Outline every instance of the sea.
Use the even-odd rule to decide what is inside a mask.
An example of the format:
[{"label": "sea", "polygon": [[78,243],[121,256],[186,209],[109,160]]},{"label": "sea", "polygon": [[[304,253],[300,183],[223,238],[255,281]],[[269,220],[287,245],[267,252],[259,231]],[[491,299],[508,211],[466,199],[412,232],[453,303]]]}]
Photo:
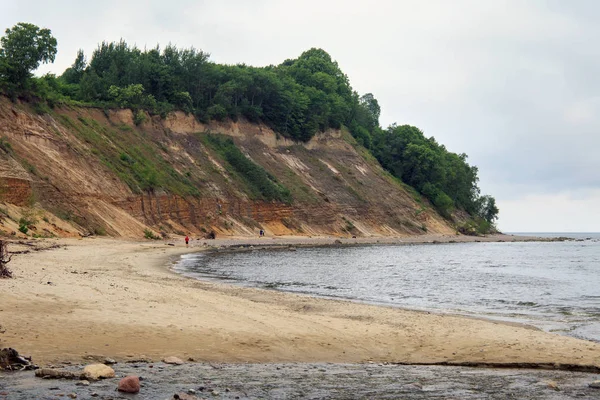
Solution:
[{"label": "sea", "polygon": [[600,233],[530,233],[513,234],[542,237],[567,237],[574,240],[555,242],[497,242],[380,245],[298,248],[293,250],[259,250],[239,252],[208,252],[184,255],[173,269],[187,276],[203,280],[215,280],[241,286],[261,288],[410,309],[461,315],[528,324],[550,332],[600,342]]}]

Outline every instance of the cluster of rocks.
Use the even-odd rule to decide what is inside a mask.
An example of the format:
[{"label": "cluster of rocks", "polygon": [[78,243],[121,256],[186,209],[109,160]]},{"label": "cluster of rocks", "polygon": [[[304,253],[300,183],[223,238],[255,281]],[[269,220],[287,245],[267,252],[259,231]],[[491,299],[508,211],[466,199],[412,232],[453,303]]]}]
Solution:
[{"label": "cluster of rocks", "polygon": [[[57,379],[80,380],[78,385],[85,386],[89,386],[91,381],[98,381],[104,379],[116,378],[115,370],[107,364],[115,364],[116,362],[111,359],[105,359],[105,363],[98,363],[85,366],[82,371],[73,371],[65,369],[45,368],[37,369],[34,376],[44,379]],[[140,381],[144,379],[138,376],[129,375],[122,378],[117,385],[117,391],[127,393],[138,393],[141,389]],[[183,365],[184,361],[176,357],[173,356],[163,359],[164,364],[179,365]],[[188,399],[192,399],[189,393],[185,394],[175,394],[173,398]],[[67,396],[75,399],[77,395],[72,393]],[[151,360],[143,359],[134,361],[148,362]]]},{"label": "cluster of rocks", "polygon": [[186,362],[176,357],[168,357],[159,362],[151,362],[145,357],[129,357],[128,361],[115,364],[114,360],[98,356],[87,356],[96,363],[85,366],[67,363],[61,368],[42,368],[35,372],[39,379],[32,380],[30,372],[0,373],[0,398],[22,399],[41,398],[92,398],[105,399],[126,398],[139,392],[139,397],[173,400],[196,400],[214,398],[230,399],[289,398],[328,398],[335,399],[358,398],[405,398],[409,399],[440,398],[478,399],[483,398],[525,398],[551,400],[570,398],[598,398],[600,387],[597,373],[522,369],[506,369],[435,366],[410,366],[371,363],[367,364],[221,364]]}]

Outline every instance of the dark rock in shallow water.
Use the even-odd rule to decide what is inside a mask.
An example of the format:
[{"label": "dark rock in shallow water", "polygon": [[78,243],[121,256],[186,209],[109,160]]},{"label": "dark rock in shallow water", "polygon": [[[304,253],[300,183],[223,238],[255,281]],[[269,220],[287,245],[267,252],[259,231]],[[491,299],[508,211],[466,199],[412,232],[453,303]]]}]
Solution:
[{"label": "dark rock in shallow water", "polygon": [[176,393],[173,397],[173,399],[178,400],[199,400],[199,398],[193,395],[184,393]]}]

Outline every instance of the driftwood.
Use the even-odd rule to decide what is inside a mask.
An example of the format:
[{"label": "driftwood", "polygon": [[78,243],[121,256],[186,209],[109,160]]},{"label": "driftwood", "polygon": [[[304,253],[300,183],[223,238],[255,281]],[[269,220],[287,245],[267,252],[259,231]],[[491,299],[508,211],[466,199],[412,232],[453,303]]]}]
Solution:
[{"label": "driftwood", "polygon": [[86,378],[82,373],[78,373],[69,371],[54,369],[43,368],[35,370],[35,376],[45,379],[67,379],[78,380]]},{"label": "driftwood", "polygon": [[0,370],[7,370],[11,371],[24,370],[28,370],[37,369],[38,367],[32,363],[31,357],[21,356],[15,349],[9,348],[5,348],[0,350]]},{"label": "driftwood", "polygon": [[8,254],[7,246],[7,242],[3,240],[0,240],[0,278],[12,278],[12,270],[8,269],[7,265],[11,260],[12,256]]}]

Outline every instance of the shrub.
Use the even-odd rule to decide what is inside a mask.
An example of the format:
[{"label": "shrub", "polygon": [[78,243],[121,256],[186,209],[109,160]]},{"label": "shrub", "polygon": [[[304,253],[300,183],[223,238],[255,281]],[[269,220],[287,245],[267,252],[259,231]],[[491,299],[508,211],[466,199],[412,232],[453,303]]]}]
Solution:
[{"label": "shrub", "polygon": [[93,234],[99,236],[106,236],[107,234],[107,233],[104,227],[100,226],[97,226],[92,229]]},{"label": "shrub", "polygon": [[147,229],[145,229],[144,232],[144,237],[147,239],[155,240],[159,240],[161,239],[160,236],[154,234],[151,230]]},{"label": "shrub", "polygon": [[0,149],[1,149],[6,153],[11,154],[13,150],[12,147],[12,145],[5,138],[1,137],[0,138]]},{"label": "shrub", "polygon": [[146,119],[146,114],[141,110],[137,110],[134,114],[133,123],[137,126],[141,125]]},{"label": "shrub", "polygon": [[466,235],[475,236],[488,234],[494,232],[495,228],[493,224],[480,217],[476,217],[469,220],[457,228],[460,233]]}]

